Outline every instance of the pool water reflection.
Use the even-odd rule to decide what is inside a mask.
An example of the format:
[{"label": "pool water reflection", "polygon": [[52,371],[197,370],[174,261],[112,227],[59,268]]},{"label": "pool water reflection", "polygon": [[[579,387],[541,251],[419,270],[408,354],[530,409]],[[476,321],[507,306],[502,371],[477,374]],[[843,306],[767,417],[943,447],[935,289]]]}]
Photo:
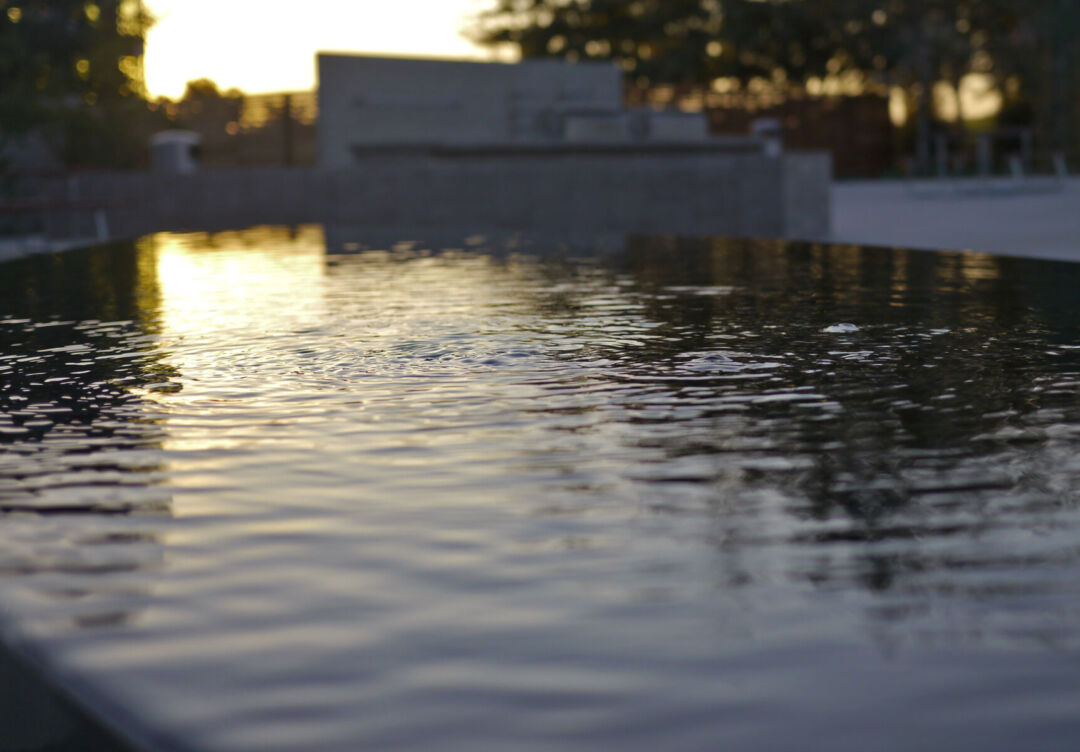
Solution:
[{"label": "pool water reflection", "polygon": [[410,248],[350,253],[318,228],[170,236],[0,266],[0,603],[14,640],[83,701],[147,746],[184,750],[355,749],[912,749],[1070,749],[1080,727],[1080,591],[1080,397],[1080,320],[1076,266],[983,256],[776,243],[635,238],[617,255]]}]

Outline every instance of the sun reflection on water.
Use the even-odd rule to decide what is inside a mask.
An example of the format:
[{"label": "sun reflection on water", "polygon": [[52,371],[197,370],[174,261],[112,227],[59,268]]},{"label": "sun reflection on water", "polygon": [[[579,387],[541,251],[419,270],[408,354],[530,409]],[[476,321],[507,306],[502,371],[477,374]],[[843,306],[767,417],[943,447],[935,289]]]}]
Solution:
[{"label": "sun reflection on water", "polygon": [[323,309],[323,253],[321,228],[305,227],[292,234],[283,229],[262,228],[244,233],[194,234],[158,234],[149,240],[156,253],[157,276],[161,292],[160,311],[163,337],[170,338],[197,336],[211,330],[262,328],[266,330],[280,330],[302,326],[317,320]]}]

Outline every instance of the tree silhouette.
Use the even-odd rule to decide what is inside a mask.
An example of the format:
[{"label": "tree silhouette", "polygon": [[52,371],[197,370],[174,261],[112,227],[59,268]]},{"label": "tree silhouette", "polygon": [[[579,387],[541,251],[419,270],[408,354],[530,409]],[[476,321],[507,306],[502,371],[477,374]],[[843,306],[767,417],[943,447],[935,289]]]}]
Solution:
[{"label": "tree silhouette", "polygon": [[0,134],[9,137],[34,129],[47,131],[54,141],[60,142],[69,162],[94,161],[93,149],[100,149],[99,162],[120,159],[125,146],[119,130],[129,118],[123,113],[139,109],[143,103],[142,55],[145,36],[153,21],[138,0],[5,0],[0,3],[0,117]]},{"label": "tree silhouette", "polygon": [[1019,100],[1031,100],[1051,140],[1062,149],[1076,114],[1077,64],[1074,40],[1080,35],[1080,6],[1073,0],[497,0],[493,8],[477,14],[467,34],[482,46],[513,45],[527,58],[555,57],[571,60],[612,60],[625,70],[628,82],[639,88],[675,84],[707,90],[717,78],[735,78],[744,85],[756,81],[781,92],[811,79],[847,76],[864,88],[903,87],[916,107],[925,145],[930,117],[930,91],[937,81],[957,86],[971,72],[989,76],[998,89]]}]

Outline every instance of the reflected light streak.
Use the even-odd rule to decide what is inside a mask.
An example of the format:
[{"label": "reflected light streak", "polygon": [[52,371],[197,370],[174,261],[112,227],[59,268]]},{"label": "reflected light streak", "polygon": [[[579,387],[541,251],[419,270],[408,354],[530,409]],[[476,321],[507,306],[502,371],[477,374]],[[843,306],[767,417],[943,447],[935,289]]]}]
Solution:
[{"label": "reflected light streak", "polygon": [[153,239],[157,252],[158,281],[161,292],[162,335],[168,339],[199,336],[209,331],[259,328],[279,331],[318,319],[322,305],[323,250],[320,229],[305,228],[295,242],[288,240],[285,231],[268,228],[244,233],[196,234],[183,235],[161,234]]},{"label": "reflected light streak", "polygon": [[[227,391],[235,389],[235,378],[242,378],[244,358],[269,342],[272,337],[307,328],[323,317],[323,246],[320,228],[304,228],[293,240],[284,229],[262,228],[241,233],[199,234],[160,234],[150,239],[155,251],[160,299],[160,337],[172,363],[180,372],[186,388],[178,394],[156,396],[169,413],[166,449],[190,451],[236,448],[249,440],[249,431],[232,432],[227,420],[215,421],[212,427],[204,420],[192,420],[191,415],[205,412],[211,402],[228,402]],[[221,396],[197,387],[216,383]]]},{"label": "reflected light streak", "polygon": [[[179,372],[180,391],[148,391],[142,396],[159,404],[165,431],[176,517],[250,510],[264,501],[249,494],[272,463],[278,478],[305,504],[340,488],[334,473],[310,473],[311,465],[355,462],[365,447],[393,445],[416,451],[459,440],[457,432],[419,432],[397,435],[385,424],[354,423],[370,401],[397,404],[403,391],[446,390],[443,402],[433,396],[432,410],[456,413],[459,394],[471,380],[461,374],[461,359],[489,357],[462,349],[461,340],[491,325],[517,303],[524,285],[513,262],[502,266],[489,258],[399,250],[327,258],[322,228],[309,226],[292,235],[283,229],[265,228],[222,234],[157,235],[146,244],[155,260],[159,289],[159,343],[168,363]],[[341,425],[355,425],[345,442],[332,437]],[[407,456],[380,460],[380,465],[413,461]],[[505,342],[507,348],[519,346],[516,334]]]}]

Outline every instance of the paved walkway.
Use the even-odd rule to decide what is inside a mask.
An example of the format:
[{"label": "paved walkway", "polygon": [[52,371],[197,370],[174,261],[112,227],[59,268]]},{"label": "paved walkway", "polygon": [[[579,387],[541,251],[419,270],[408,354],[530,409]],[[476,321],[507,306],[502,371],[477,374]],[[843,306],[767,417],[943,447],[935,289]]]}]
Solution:
[{"label": "paved walkway", "polygon": [[61,251],[76,247],[93,244],[96,240],[90,239],[83,239],[59,241],[45,239],[39,236],[32,236],[17,239],[11,238],[0,238],[0,262],[2,262],[40,253],[49,253]]},{"label": "paved walkway", "polygon": [[[1080,177],[1063,181],[1045,178],[1016,181],[1010,179],[946,181],[865,181],[836,183],[833,187],[833,231],[830,239],[836,242],[936,250],[974,250],[1007,255],[1080,261]],[[0,240],[0,261],[35,253],[55,251],[90,241],[50,243],[39,239],[20,241]]]},{"label": "paved walkway", "polygon": [[1071,178],[1065,181],[1049,178],[1019,180],[997,179],[988,181],[968,180],[841,182],[833,185],[833,230],[831,239],[837,242],[926,249],[974,250],[1006,255],[1080,261],[1080,178]]}]

